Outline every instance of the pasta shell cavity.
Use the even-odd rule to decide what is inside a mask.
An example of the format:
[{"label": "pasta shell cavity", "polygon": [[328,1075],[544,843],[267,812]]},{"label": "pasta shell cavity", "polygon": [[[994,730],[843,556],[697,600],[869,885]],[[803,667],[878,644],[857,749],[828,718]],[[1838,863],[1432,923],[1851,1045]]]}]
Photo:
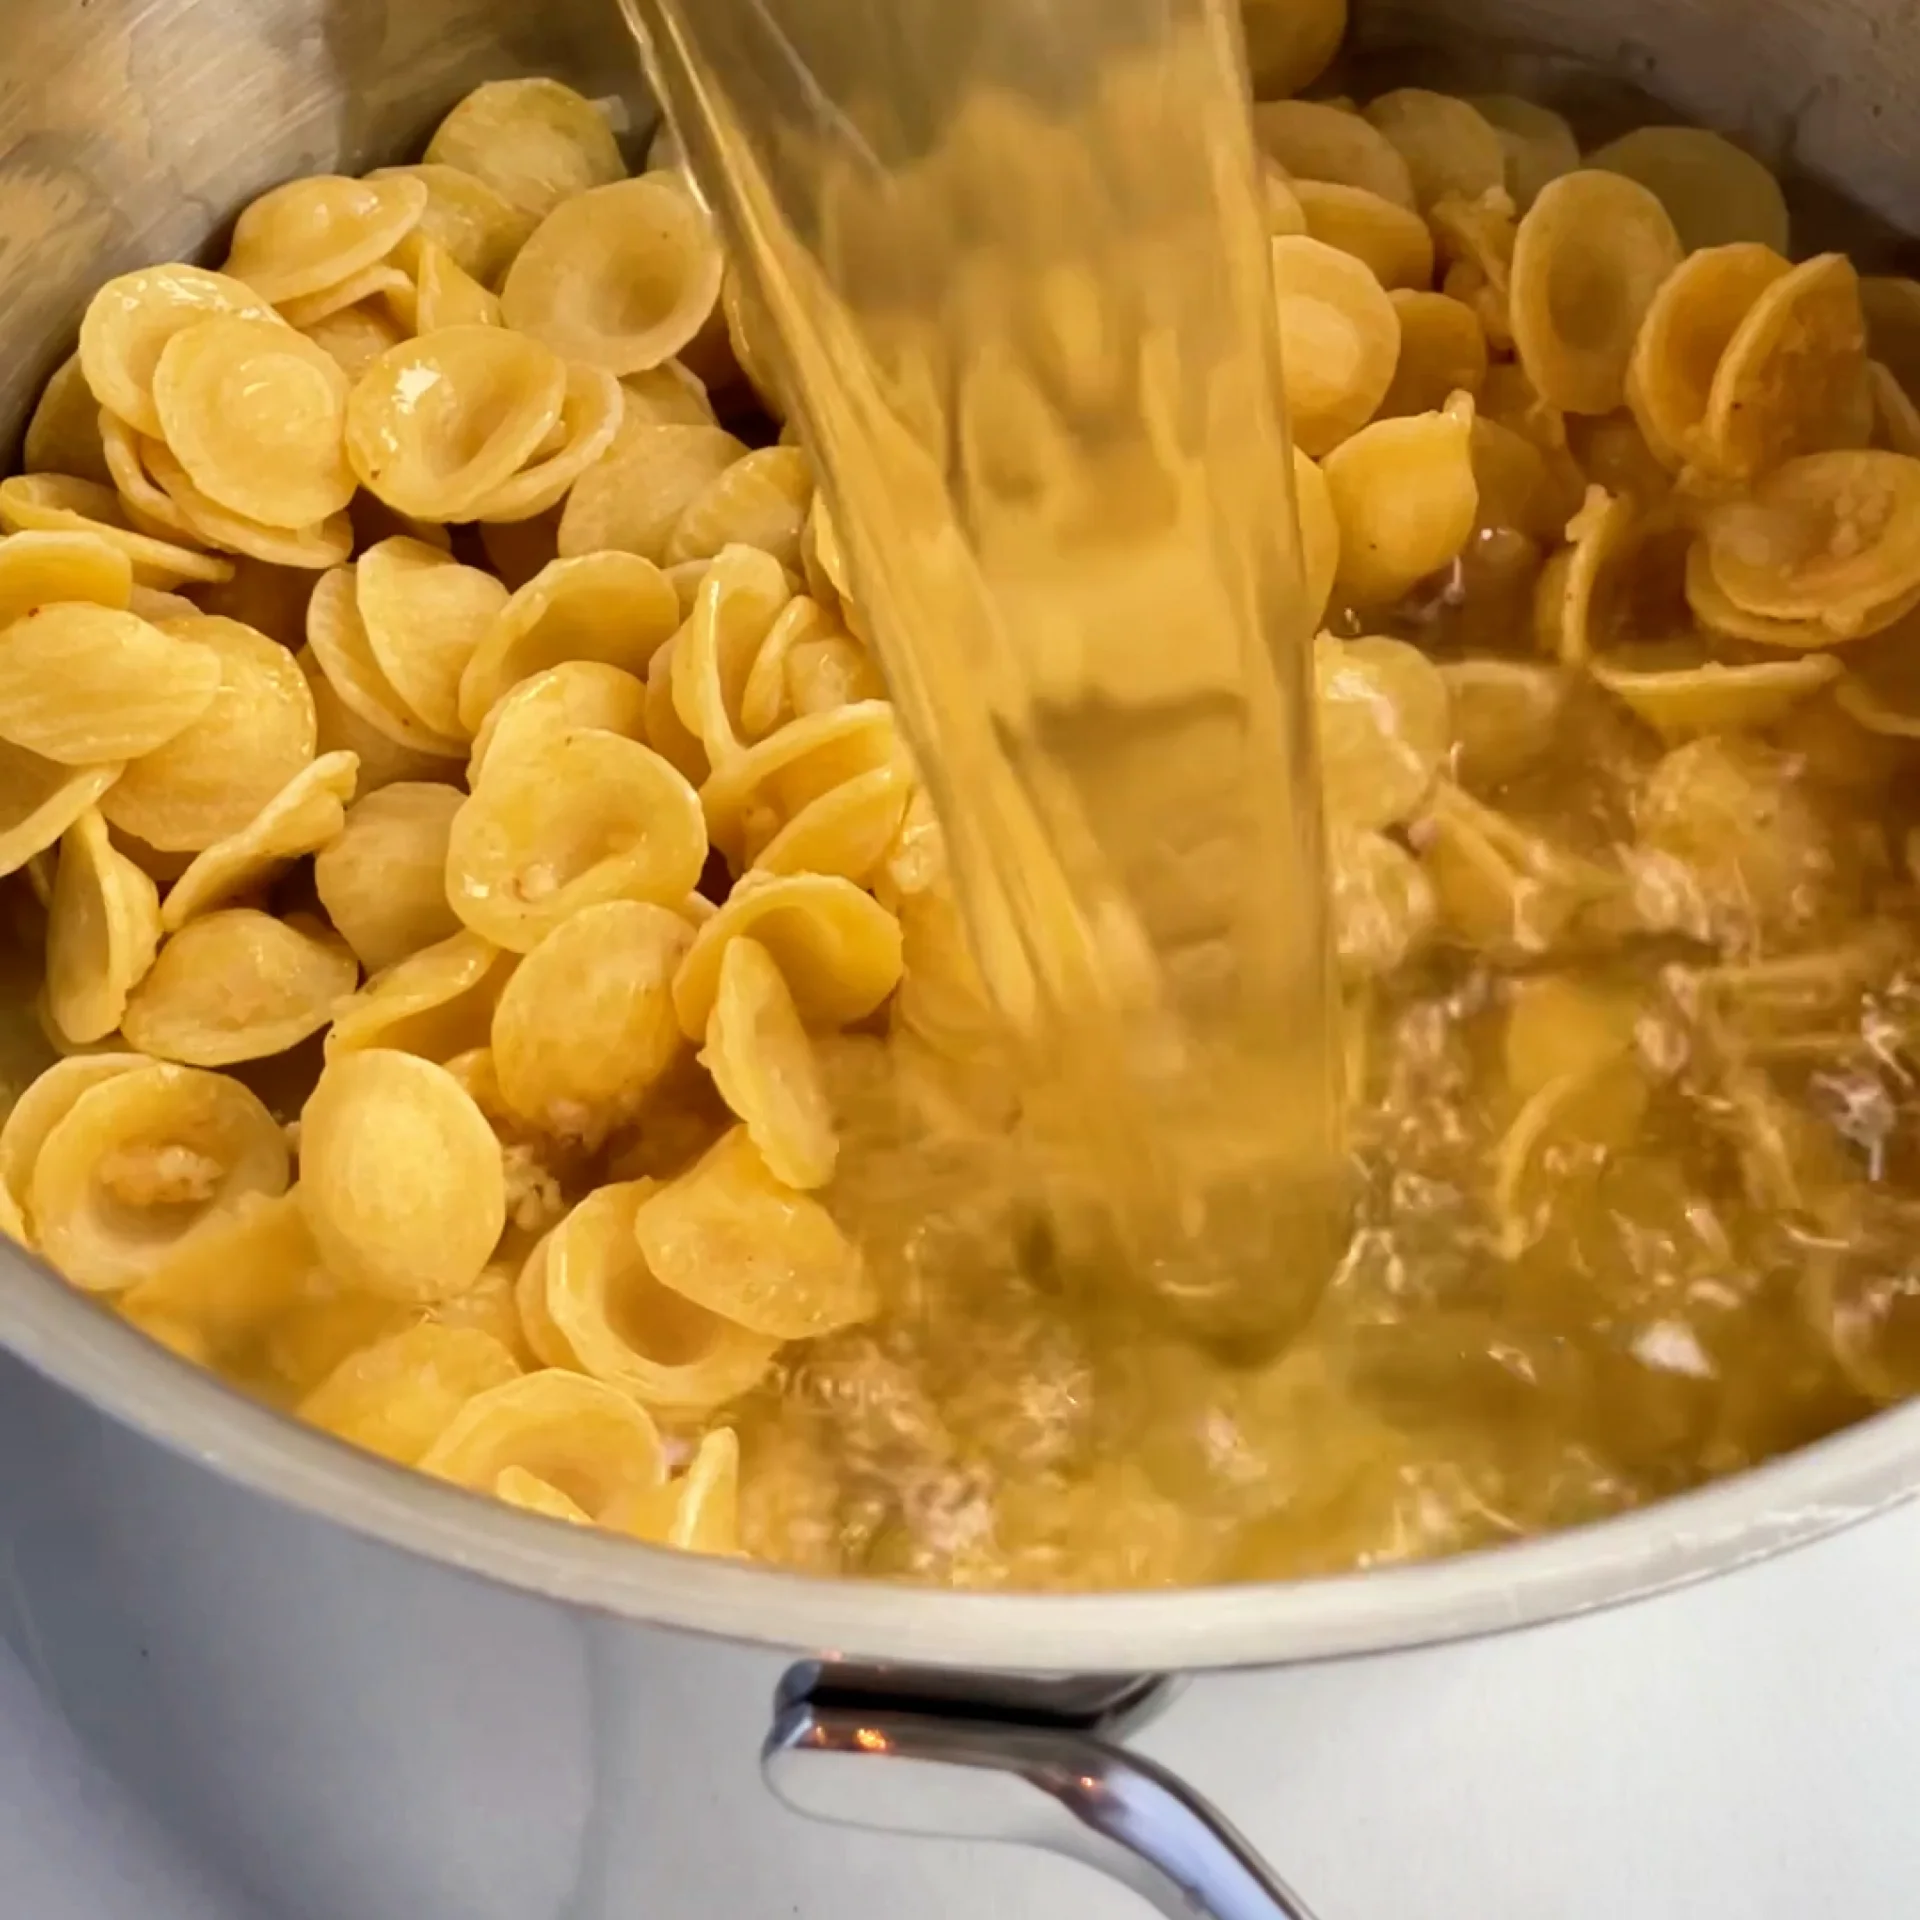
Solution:
[{"label": "pasta shell cavity", "polygon": [[277,323],[272,307],[256,289],[237,278],[182,265],[166,265],[133,272],[109,282],[91,301],[81,327],[78,360],[94,398],[140,433],[157,438],[164,432],[153,394],[154,377],[165,348],[177,334],[216,316],[228,316]]},{"label": "pasta shell cavity", "polygon": [[766,1372],[778,1344],[707,1310],[654,1280],[635,1235],[638,1205],[655,1189],[651,1181],[602,1187],[586,1199],[550,1237],[541,1265],[545,1310],[579,1368],[657,1412],[681,1418],[706,1414],[752,1390]]},{"label": "pasta shell cavity", "polygon": [[132,762],[101,805],[110,823],[163,851],[197,853],[243,830],[314,758],[318,723],[309,684],[286,649],[239,622],[198,615],[165,624],[164,633],[212,652],[219,662],[220,686],[208,708],[169,741]]},{"label": "pasta shell cavity", "polygon": [[384,261],[421,220],[428,199],[426,184],[403,173],[365,180],[325,175],[298,180],[266,193],[243,211],[236,225],[226,271],[274,305],[323,292]]},{"label": "pasta shell cavity", "polygon": [[724,263],[716,236],[701,206],[668,177],[656,175],[599,186],[555,206],[519,253],[505,280],[501,299],[508,325],[546,343],[558,353],[622,376],[656,368],[691,342],[717,308]]},{"label": "pasta shell cavity", "polygon": [[23,1244],[35,1244],[30,1228],[30,1188],[34,1168],[45,1140],[83,1094],[119,1074],[151,1064],[141,1054],[103,1052],[77,1055],[57,1062],[24,1088],[0,1129],[0,1210],[9,1219],[8,1231]]},{"label": "pasta shell cavity", "polygon": [[423,542],[401,536],[376,543],[356,562],[355,601],[373,658],[404,705],[426,728],[446,738],[463,738],[472,731],[461,722],[460,678],[510,596],[492,574],[463,565]]},{"label": "pasta shell cavity", "polygon": [[1879,632],[1904,614],[1920,584],[1920,461],[1893,453],[1840,451],[1814,454],[1789,462],[1766,476],[1746,499],[1710,512],[1701,534],[1714,586],[1743,614],[1773,621],[1817,623],[1840,640]]},{"label": "pasta shell cavity", "polygon": [[[478,179],[495,195],[534,220],[542,219],[563,201],[595,187],[621,180],[627,172],[609,126],[594,104],[561,83],[544,77],[489,82],[465,97],[440,125],[426,151],[427,166],[418,170],[438,196],[473,203],[473,195],[435,177],[450,170]],[[493,276],[471,263],[468,269],[489,282]],[[501,220],[489,211],[486,226],[498,230]]]},{"label": "pasta shell cavity", "polygon": [[443,784],[402,782],[390,785],[356,802],[346,814],[342,829],[316,857],[314,869],[316,891],[329,919],[371,975],[460,932],[460,922],[446,896],[445,873],[452,822],[466,798],[458,788]]},{"label": "pasta shell cavity", "polygon": [[876,1289],[859,1251],[819,1203],[776,1180],[743,1127],[734,1129],[712,1148],[692,1170],[642,1200],[635,1214],[634,1233],[652,1274],[661,1284],[730,1321],[773,1340],[813,1338],[871,1317],[878,1305]]},{"label": "pasta shell cavity", "polygon": [[1665,280],[1682,259],[1682,245],[1661,203],[1644,188],[1618,175],[1587,169],[1568,174],[1546,186],[1519,226],[1512,267],[1511,314],[1515,342],[1526,373],[1544,401],[1569,413],[1606,414],[1623,404],[1627,372],[1643,317]]},{"label": "pasta shell cavity", "polygon": [[166,745],[206,712],[221,689],[221,656],[212,648],[159,629],[132,614],[80,603],[61,603],[38,608],[0,631],[0,737],[47,759],[78,766],[135,760]]},{"label": "pasta shell cavity", "polygon": [[477,1491],[493,1493],[503,1476],[518,1469],[564,1496],[576,1510],[595,1520],[661,1485],[666,1479],[665,1457],[657,1430],[649,1414],[630,1396],[599,1381],[575,1373],[550,1369],[528,1374],[469,1399],[419,1462],[423,1470]]},{"label": "pasta shell cavity", "polygon": [[297,530],[322,521],[346,508],[357,485],[342,444],[349,383],[332,356],[283,324],[223,316],[183,329],[169,341],[154,372],[153,393],[165,443],[197,489],[219,505],[265,525]]},{"label": "pasta shell cavity", "polygon": [[153,1064],[113,1075],[81,1094],[46,1136],[35,1159],[29,1190],[30,1215],[45,1256],[75,1285],[94,1292],[119,1292],[157,1270],[199,1227],[218,1220],[249,1195],[278,1196],[289,1184],[288,1154],[282,1131],[264,1105],[240,1083],[220,1075],[172,1065]]},{"label": "pasta shell cavity", "polygon": [[569,915],[600,901],[627,898],[671,907],[696,889],[708,842],[699,798],[681,775],[653,751],[616,735],[582,727],[545,742],[543,752],[509,760],[496,751],[488,759],[485,778],[455,819],[447,865],[448,894],[466,926],[513,952],[527,952]]},{"label": "pasta shell cavity", "polygon": [[1391,386],[1400,350],[1399,319],[1386,292],[1364,262],[1312,238],[1280,238],[1271,242],[1288,416],[1296,443],[1315,458],[1326,453],[1371,420]]},{"label": "pasta shell cavity", "polygon": [[655,564],[629,552],[604,551],[553,562],[508,601],[490,624],[464,670],[458,692],[458,714],[467,734],[477,732],[492,707],[523,680],[568,661],[597,662],[642,677],[656,653],[680,625],[679,600]]},{"label": "pasta shell cavity", "polygon": [[1452,731],[1447,687],[1436,668],[1418,650],[1402,642],[1378,637],[1344,643],[1324,634],[1316,641],[1314,655],[1316,713],[1321,743],[1323,787],[1329,820],[1358,829],[1384,827],[1409,818],[1422,804],[1437,777],[1451,745]]},{"label": "pasta shell cavity", "polygon": [[447,1327],[428,1320],[390,1335],[349,1355],[308,1394],[298,1408],[300,1419],[347,1442],[404,1465],[416,1465],[471,1399],[521,1377],[512,1353],[496,1338],[478,1329]]},{"label": "pasta shell cavity", "polygon": [[469,782],[477,784],[496,745],[509,757],[538,753],[538,739],[587,726],[645,743],[647,692],[644,682],[633,674],[598,661],[567,661],[521,680],[489,709],[474,740],[469,770]]},{"label": "pasta shell cavity", "polygon": [[558,507],[580,476],[612,448],[624,416],[625,400],[619,382],[602,369],[576,362],[568,365],[558,428],[560,446],[482,497],[470,510],[474,519],[488,524],[517,524],[540,517]]},{"label": "pasta shell cavity", "polygon": [[329,1023],[336,1003],[354,991],[360,972],[350,950],[331,930],[307,916],[278,917],[252,909],[229,909],[197,916],[171,937],[128,1000],[120,1025],[129,1043],[152,1056],[194,1066],[220,1067],[284,1054]]},{"label": "pasta shell cavity", "polygon": [[566,364],[537,341],[499,327],[463,325],[402,344],[377,359],[352,389],[346,411],[346,450],[354,471],[368,490],[397,511],[427,521],[462,520],[524,468],[562,418],[567,388]]},{"label": "pasta shell cavity", "polygon": [[672,997],[674,977],[695,935],[679,914],[646,903],[616,900],[585,908],[554,927],[527,956],[501,994],[491,1030],[492,1052],[502,1100],[519,1121],[555,1137],[595,1145],[630,1119],[685,1046]]},{"label": "pasta shell cavity", "polygon": [[82,813],[63,838],[48,919],[46,1004],[57,1030],[70,1043],[83,1046],[103,1039],[121,1025],[130,993],[153,965],[160,932],[159,903],[156,885],[140,868],[110,845],[105,824],[96,811]]},{"label": "pasta shell cavity", "polygon": [[703,786],[700,795],[712,840],[739,871],[750,863],[749,846],[755,821],[763,823],[758,845],[765,845],[767,820],[774,830],[799,816],[810,804],[852,780],[897,762],[902,751],[892,706],[884,700],[867,699],[838,704],[822,712],[806,712],[713,773]]},{"label": "pasta shell cavity", "polygon": [[1798,455],[1864,443],[1872,421],[1864,405],[1867,381],[1865,331],[1857,273],[1844,255],[1822,255],[1774,279],[1761,290],[1728,343],[1715,374],[1701,435],[1699,464],[1716,476],[1743,481],[1770,466]]},{"label": "pasta shell cavity", "polygon": [[378,1048],[335,1053],[302,1112],[299,1189],[310,1226],[328,1268],[349,1283],[385,1298],[424,1303],[457,1295],[477,1282],[505,1226],[505,1181],[501,1147],[480,1108],[445,1069],[412,1054]]},{"label": "pasta shell cavity", "polygon": [[725,949],[738,935],[751,934],[775,961],[801,1018],[811,1026],[829,1029],[849,1025],[875,1012],[899,984],[902,972],[901,923],[858,887],[838,876],[798,875],[755,877],[736,885],[726,904],[700,929],[674,981],[674,997],[683,1033],[693,1040],[703,1039],[718,1001]]},{"label": "pasta shell cavity", "polygon": [[1373,423],[1330,452],[1321,467],[1340,532],[1337,586],[1344,597],[1362,607],[1386,605],[1458,558],[1474,528],[1480,505],[1472,452],[1473,405],[1463,396],[1442,411]]}]

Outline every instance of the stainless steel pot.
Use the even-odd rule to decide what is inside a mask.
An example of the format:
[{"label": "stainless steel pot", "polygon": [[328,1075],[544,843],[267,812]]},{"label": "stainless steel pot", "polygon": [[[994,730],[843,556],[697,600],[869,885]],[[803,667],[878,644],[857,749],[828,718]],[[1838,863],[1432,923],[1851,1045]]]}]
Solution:
[{"label": "stainless steel pot", "polygon": [[[1305,1911],[1189,1787],[1125,1745],[1185,1676],[1418,1646],[1587,1612],[1730,1569],[1876,1513],[1920,1486],[1920,1408],[1897,1412],[1747,1477],[1590,1530],[1447,1563],[1296,1586],[1080,1599],[957,1596],[813,1581],[567,1534],[299,1431],[170,1358],[16,1255],[1,1256],[0,1435],[0,1627],[73,1722],[165,1813],[297,1920],[499,1920],[648,1912],[649,1859],[726,1818],[782,1818],[751,1777],[756,1766],[790,1805],[836,1821],[1033,1843],[1093,1860],[1170,1912],[1249,1920]],[[371,164],[418,143],[452,98],[493,74],[543,70],[636,102],[639,71],[611,0],[39,0],[10,17],[0,76],[0,415],[17,422],[98,281],[131,265],[195,252],[239,202],[291,173]],[[1920,14],[1894,0],[1624,0],[1604,9],[1547,0],[1374,0],[1357,23],[1362,60],[1486,85],[1490,79],[1612,111],[1622,81],[1711,124],[1745,129],[1819,189],[1837,188],[1892,223],[1920,203],[1920,143],[1901,138],[1920,65]],[[1179,1711],[1200,1754],[1225,1691],[1201,1684]],[[796,1876],[814,1876],[833,1856],[792,1824]],[[758,1916],[729,1900],[729,1861],[715,1856],[712,1912]]]}]

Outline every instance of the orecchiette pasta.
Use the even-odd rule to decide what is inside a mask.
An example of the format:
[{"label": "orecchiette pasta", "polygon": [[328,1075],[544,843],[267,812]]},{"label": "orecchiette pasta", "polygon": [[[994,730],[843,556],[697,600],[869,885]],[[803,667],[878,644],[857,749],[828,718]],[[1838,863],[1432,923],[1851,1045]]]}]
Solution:
[{"label": "orecchiette pasta", "polygon": [[471,1399],[521,1376],[509,1349],[490,1335],[477,1329],[445,1327],[427,1320],[351,1353],[301,1401],[300,1415],[307,1422],[367,1450],[406,1465],[418,1463]]},{"label": "orecchiette pasta", "polygon": [[557,531],[559,552],[569,558],[606,550],[622,550],[661,562],[681,516],[706,487],[749,452],[742,442],[716,425],[663,422],[633,427],[574,484]]},{"label": "orecchiette pasta", "polygon": [[103,1040],[122,1024],[131,993],[153,967],[160,934],[159,895],[153,879],[111,845],[104,820],[92,810],[82,814],[60,840],[60,857],[48,913],[46,1005],[58,1033],[71,1044],[84,1045]]},{"label": "orecchiette pasta", "polygon": [[1312,238],[1283,238],[1272,241],[1288,420],[1298,446],[1316,457],[1329,451],[1372,418],[1391,385],[1400,352],[1399,319],[1387,294],[1366,263]]},{"label": "orecchiette pasta", "polygon": [[1592,153],[1588,165],[1622,174],[1650,190],[1663,202],[1688,253],[1738,243],[1755,243],[1783,255],[1789,247],[1789,214],[1779,183],[1763,165],[1723,136],[1703,129],[1671,126],[1636,129]]},{"label": "orecchiette pasta", "polygon": [[342,829],[315,857],[314,881],[321,904],[364,968],[372,975],[459,932],[461,925],[447,897],[445,882],[447,852],[453,819],[465,799],[458,788],[437,783],[394,783],[357,801],[346,813]]},{"label": "orecchiette pasta", "polygon": [[510,974],[510,963],[501,950],[470,932],[462,932],[397,962],[368,983],[361,991],[335,1007],[328,1052],[372,1048],[403,1050],[442,1063],[487,1043],[496,1004]]},{"label": "orecchiette pasta", "polygon": [[[537,220],[567,199],[624,177],[626,171],[610,127],[591,102],[555,80],[532,78],[492,82],[475,90],[441,123],[426,151],[427,166],[414,171],[471,225],[483,217],[487,230],[498,230],[504,220],[489,207],[478,218],[472,210],[480,204],[464,182],[447,182],[439,176],[456,171],[477,180],[512,206]],[[468,268],[484,280],[493,278],[477,261]]]},{"label": "orecchiette pasta", "polygon": [[372,656],[406,709],[431,731],[456,740],[472,730],[463,725],[460,709],[460,677],[510,597],[497,579],[416,540],[400,537],[379,542],[362,554],[355,567],[355,602]]},{"label": "orecchiette pasta", "polygon": [[403,173],[365,181],[327,175],[296,181],[263,195],[240,214],[225,271],[274,305],[315,294],[349,279],[385,259],[419,223],[427,204],[426,184]]}]

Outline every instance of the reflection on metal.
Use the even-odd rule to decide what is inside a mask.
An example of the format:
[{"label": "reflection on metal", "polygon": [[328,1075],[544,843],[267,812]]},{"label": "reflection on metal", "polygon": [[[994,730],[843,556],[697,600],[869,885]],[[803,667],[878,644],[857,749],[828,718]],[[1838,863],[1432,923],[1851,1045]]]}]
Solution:
[{"label": "reflection on metal", "polygon": [[1054,1680],[982,1677],[970,1697],[948,1677],[935,1688],[918,1692],[916,1682],[941,1676],[807,1664],[788,1672],[762,1760],[768,1784],[789,1807],[823,1821],[900,1833],[1009,1842],[1038,1847],[1079,1861],[1131,1888],[1171,1920],[1314,1920],[1310,1912],[1207,1801],[1173,1774],[1116,1744],[1122,1733],[1164,1707],[1172,1686],[1159,1678]]}]

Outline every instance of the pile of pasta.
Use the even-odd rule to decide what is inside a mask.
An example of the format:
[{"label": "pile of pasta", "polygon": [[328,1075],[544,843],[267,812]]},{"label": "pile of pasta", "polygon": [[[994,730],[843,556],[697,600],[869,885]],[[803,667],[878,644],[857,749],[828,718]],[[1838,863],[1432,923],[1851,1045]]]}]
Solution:
[{"label": "pile of pasta", "polygon": [[0,489],[0,867],[30,880],[46,925],[41,1025],[60,1058],[17,1097],[0,1135],[0,1226],[181,1355],[248,1383],[336,1436],[543,1514],[715,1552],[737,1548],[738,1445],[723,1414],[767,1376],[782,1348],[869,1317],[876,1292],[860,1252],[821,1203],[839,1143],[817,1049],[886,1008],[902,975],[901,904],[939,878],[930,818],[848,601],[838,546],[804,452],[727,432],[684,353],[752,403],[729,342],[720,254],[706,216],[676,173],[628,174],[601,110],[552,80],[486,85],[449,115],[420,166],[290,182],[244,211],[222,269],[159,265],[104,286],[30,427],[25,473]]},{"label": "pile of pasta", "polygon": [[[698,1549],[961,1584],[1120,1585],[1286,1574],[1421,1555],[1605,1512],[1747,1462],[1920,1387],[1920,1348],[1896,1283],[1919,1203],[1907,1194],[1915,859],[1898,784],[1920,729],[1920,285],[1792,254],[1780,187],[1737,145],[1697,129],[1646,128],[1587,153],[1552,111],[1510,97],[1263,98],[1256,108],[1296,480],[1359,1177],[1354,1246],[1315,1325],[1273,1368],[1233,1373],[1112,1303],[1053,1293],[997,1239],[1022,1176],[1019,1113],[943,860],[808,454],[780,429],[778,383],[697,199],[672,169],[629,173],[602,111],[552,80],[487,85],[452,111],[419,165],[289,183],[243,212],[220,270],[163,264],[101,289],[0,493],[0,872],[45,968],[36,1017],[54,1056],[0,1125],[0,1227],[159,1341],[347,1441],[544,1516]],[[1248,19],[1265,93],[1297,95],[1333,57],[1343,10],[1255,4]]]}]

